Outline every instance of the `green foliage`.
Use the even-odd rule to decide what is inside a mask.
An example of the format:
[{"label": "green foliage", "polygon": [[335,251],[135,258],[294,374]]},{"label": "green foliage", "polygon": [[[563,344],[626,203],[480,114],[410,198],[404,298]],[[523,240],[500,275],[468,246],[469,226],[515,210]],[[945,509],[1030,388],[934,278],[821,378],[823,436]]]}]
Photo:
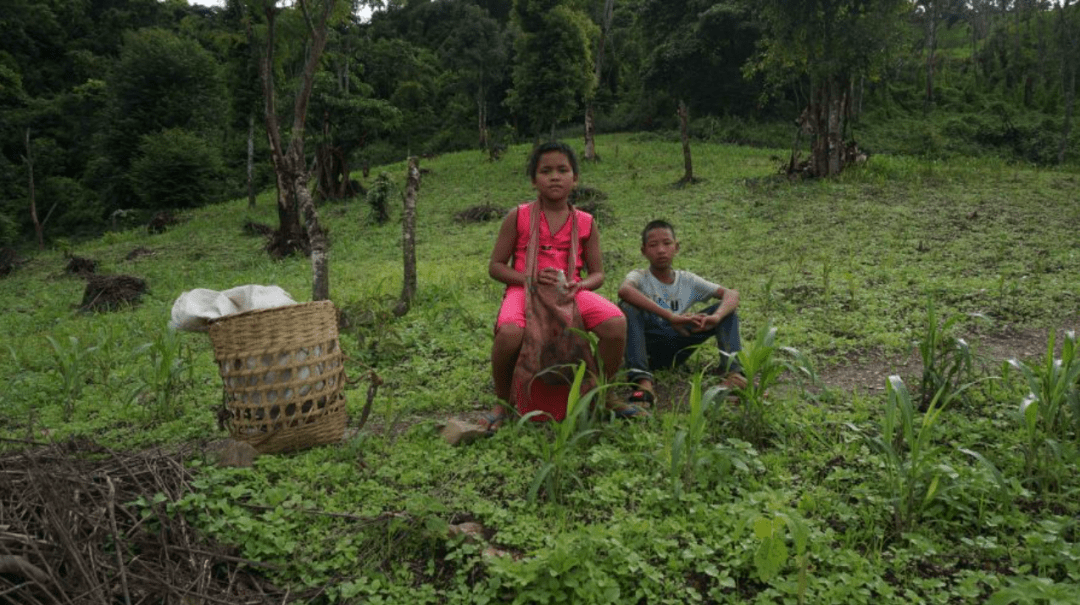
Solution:
[{"label": "green foliage", "polygon": [[5,246],[9,246],[15,243],[19,233],[19,229],[17,223],[6,213],[0,212],[0,245]]},{"label": "green foliage", "polygon": [[66,344],[62,340],[46,334],[46,338],[52,350],[56,373],[60,380],[60,392],[63,403],[64,421],[71,421],[77,401],[80,397],[87,380],[87,368],[90,356],[94,353],[97,347],[84,345],[77,336],[69,336]]},{"label": "green foliage", "polygon": [[[495,402],[490,383],[491,322],[505,289],[486,274],[495,223],[458,224],[455,214],[483,203],[506,206],[534,195],[520,169],[529,147],[510,144],[501,163],[473,151],[425,159],[416,306],[400,319],[389,312],[401,286],[400,224],[375,225],[365,204],[336,204],[320,215],[334,235],[332,299],[342,312],[340,333],[348,375],[349,438],[339,444],[257,459],[253,469],[220,469],[187,455],[193,486],[177,503],[148,497],[127,509],[156,537],[155,514],[183,514],[205,539],[214,539],[240,558],[266,561],[265,579],[298,595],[307,586],[326,586],[325,603],[613,602],[618,603],[980,603],[992,598],[1067,599],[1080,571],[1076,458],[1063,446],[1047,490],[1027,473],[1026,430],[1016,419],[1029,382],[1017,366],[1005,380],[985,379],[921,415],[914,389],[906,406],[873,372],[919,372],[910,347],[924,335],[930,294],[938,320],[981,312],[1002,320],[986,331],[958,322],[944,335],[968,339],[978,361],[1044,336],[1051,327],[1071,329],[1080,259],[1074,252],[1076,174],[984,159],[939,161],[885,154],[833,181],[800,184],[772,178],[781,151],[702,143],[698,169],[709,176],[706,189],[671,190],[678,145],[665,136],[599,135],[603,163],[583,165],[582,181],[618,200],[602,230],[607,278],[599,293],[614,299],[620,273],[641,263],[639,228],[665,207],[680,231],[679,265],[741,291],[740,316],[753,331],[747,347],[767,354],[761,368],[782,366],[764,397],[763,439],[753,443],[743,435],[744,409],[707,381],[720,355],[709,346],[695,353],[688,369],[658,373],[660,401],[650,422],[599,424],[603,417],[579,416],[575,425],[508,425],[494,437],[451,448],[437,434],[447,416],[470,420]],[[19,440],[91,439],[115,450],[198,444],[224,435],[214,425],[223,385],[206,334],[165,332],[174,296],[193,287],[224,289],[246,283],[274,283],[295,294],[309,290],[310,260],[301,257],[270,261],[257,238],[238,237],[244,221],[274,222],[273,194],[195,208],[172,230],[152,237],[139,229],[117,230],[98,240],[67,240],[67,252],[99,261],[102,272],[139,275],[154,287],[141,305],[109,313],[74,313],[84,282],[62,275],[65,257],[55,248],[31,255],[0,287],[0,376],[0,448],[24,447]],[[371,370],[382,379],[368,424],[353,436]],[[468,520],[485,527],[481,541],[449,536],[448,527]],[[1076,439],[1069,403],[1054,438],[1067,447]],[[894,515],[914,480],[905,529],[898,533]],[[400,162],[377,168],[400,188],[406,167]],[[756,345],[764,326],[779,326],[770,347]],[[591,395],[591,404],[626,388],[615,384]],[[1041,354],[1027,362],[1035,372],[1051,367]],[[68,407],[65,383],[81,389]],[[883,426],[886,412],[893,414],[891,438]],[[154,254],[128,258],[139,247]]]},{"label": "green foliage", "polygon": [[215,200],[220,190],[219,181],[223,171],[221,158],[217,150],[196,134],[180,129],[170,129],[144,136],[140,145],[138,154],[131,167],[132,186],[142,201],[142,207],[154,209],[169,209],[198,207]]},{"label": "green foliage", "polygon": [[366,195],[366,199],[371,211],[372,220],[377,224],[381,225],[386,223],[389,219],[390,215],[390,204],[394,200],[397,189],[392,179],[389,174],[385,172],[381,172],[377,178],[373,182]]},{"label": "green foliage", "polygon": [[508,93],[506,102],[520,119],[527,122],[533,134],[537,136],[570,118],[578,105],[578,99],[589,97],[597,84],[592,72],[593,64],[590,41],[597,26],[570,0],[556,2],[548,1],[523,0],[515,3],[514,16],[522,31],[515,41],[516,60],[513,69],[513,87]]},{"label": "green foliage", "polygon": [[1020,405],[1017,417],[1025,438],[1023,445],[1027,477],[1045,491],[1060,485],[1058,476],[1067,466],[1069,460],[1074,460],[1077,449],[1077,437],[1080,433],[1080,355],[1077,349],[1077,338],[1075,332],[1067,332],[1062,342],[1060,358],[1055,353],[1055,333],[1051,332],[1048,339],[1047,351],[1041,363],[1022,362],[1016,359],[1009,360],[1009,364],[1021,372],[1030,391]]},{"label": "green foliage", "polygon": [[[597,386],[583,395],[579,394],[586,371],[586,364],[582,361],[576,369],[574,379],[568,396],[566,414],[562,421],[552,421],[553,431],[553,441],[541,439],[540,466],[529,488],[527,498],[529,502],[536,502],[542,486],[547,499],[553,502],[562,502],[564,490],[567,484],[572,481],[580,485],[581,479],[573,474],[574,461],[583,444],[599,430],[592,426],[596,414],[592,401],[598,395],[607,389],[604,385]],[[518,422],[519,429],[542,412],[535,411],[522,417]]]},{"label": "green foliage", "polygon": [[768,581],[777,575],[789,557],[786,539],[789,534],[793,544],[795,562],[798,568],[797,593],[798,603],[804,604],[808,585],[808,576],[810,565],[810,530],[806,522],[795,511],[777,511],[768,515],[760,516],[753,521],[753,534],[760,542],[754,556],[754,563],[757,574],[762,581]]},{"label": "green foliage", "polygon": [[766,442],[776,429],[770,416],[771,403],[768,390],[774,387],[786,367],[775,355],[777,351],[776,338],[777,329],[769,324],[764,324],[757,332],[754,339],[744,344],[737,357],[747,381],[746,387],[738,390],[742,437],[751,443],[760,444]]},{"label": "green foliage", "polygon": [[920,409],[926,409],[933,398],[948,399],[973,377],[973,357],[968,343],[962,338],[956,337],[952,333],[961,316],[953,315],[939,322],[932,296],[927,302],[927,311],[922,338],[916,342],[922,363],[922,374],[920,386]]}]

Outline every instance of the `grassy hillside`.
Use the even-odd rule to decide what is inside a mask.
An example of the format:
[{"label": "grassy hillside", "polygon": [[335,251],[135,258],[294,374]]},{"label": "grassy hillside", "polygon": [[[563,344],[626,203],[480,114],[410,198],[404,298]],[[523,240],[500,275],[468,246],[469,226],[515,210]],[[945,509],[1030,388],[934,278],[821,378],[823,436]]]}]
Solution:
[{"label": "grassy hillside", "polygon": [[[221,470],[195,461],[193,492],[168,506],[218,541],[237,546],[240,557],[276,565],[267,575],[281,587],[328,586],[313,602],[388,603],[980,602],[997,593],[1002,602],[1071,602],[1080,597],[1076,377],[1062,379],[1062,400],[1048,394],[1024,415],[1020,401],[1054,369],[1042,355],[1002,366],[1012,335],[1044,336],[1078,326],[1080,175],[982,160],[933,161],[880,154],[834,181],[791,183],[777,175],[783,151],[700,144],[694,147],[694,171],[704,182],[676,189],[683,162],[677,143],[620,134],[599,139],[602,163],[582,165],[581,185],[605,193],[598,212],[607,278],[601,292],[612,299],[625,272],[642,264],[639,229],[653,217],[674,222],[683,248],[677,264],[740,291],[743,341],[766,370],[782,372],[774,388],[734,407],[712,399],[710,379],[694,373],[716,359],[716,351],[703,348],[686,370],[659,375],[668,395],[651,421],[620,425],[583,418],[577,427],[513,426],[469,447],[451,448],[439,439],[436,425],[450,416],[471,416],[492,404],[488,353],[502,288],[486,275],[498,222],[459,222],[454,215],[479,205],[509,206],[532,197],[523,169],[527,148],[514,146],[496,163],[475,152],[426,159],[417,215],[418,291],[412,311],[401,319],[390,313],[402,283],[400,207],[388,224],[376,225],[362,199],[320,208],[331,235],[331,297],[347,320],[341,338],[350,377],[381,376],[371,423],[341,446],[258,459],[253,470]],[[7,385],[0,398],[0,448],[84,436],[118,450],[207,441],[225,436],[215,425],[222,387],[206,335],[168,331],[171,303],[186,289],[278,284],[300,301],[310,300],[311,266],[305,258],[269,261],[259,238],[242,235],[245,220],[274,224],[273,196],[265,193],[253,211],[241,200],[186,213],[180,224],[157,236],[135,229],[34,257],[2,282],[0,326],[8,350],[0,359]],[[145,278],[150,291],[135,308],[97,315],[77,311],[85,282],[64,273],[65,252],[98,261],[97,273]],[[852,390],[811,379],[870,358],[886,360],[877,370],[905,381]],[[927,415],[915,412],[906,437],[901,428],[906,395],[918,403],[923,368],[890,364],[920,351],[931,356],[929,384],[944,389]],[[487,530],[480,542],[447,536],[447,526],[476,520]],[[347,393],[353,423],[364,403],[364,380]],[[403,188],[404,164],[381,167]],[[776,341],[752,344],[771,325]],[[125,260],[138,247],[152,253]]]}]

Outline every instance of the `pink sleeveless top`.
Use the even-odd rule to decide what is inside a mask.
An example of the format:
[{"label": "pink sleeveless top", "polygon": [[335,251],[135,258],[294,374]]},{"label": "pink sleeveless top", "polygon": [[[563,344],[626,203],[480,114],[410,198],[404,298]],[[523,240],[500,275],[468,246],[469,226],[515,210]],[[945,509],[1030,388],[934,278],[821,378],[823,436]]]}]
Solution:
[{"label": "pink sleeveless top", "polygon": [[[584,265],[585,243],[592,233],[593,217],[589,213],[570,207],[576,217],[578,228],[578,255],[573,272],[568,271],[572,221],[569,217],[556,234],[551,233],[543,210],[540,214],[541,223],[539,227],[539,247],[537,253],[537,271],[550,267],[566,271],[568,279],[580,280],[580,273]],[[526,266],[526,254],[530,232],[530,207],[533,201],[517,206],[517,238],[515,246],[513,266],[515,270],[524,273]]]}]

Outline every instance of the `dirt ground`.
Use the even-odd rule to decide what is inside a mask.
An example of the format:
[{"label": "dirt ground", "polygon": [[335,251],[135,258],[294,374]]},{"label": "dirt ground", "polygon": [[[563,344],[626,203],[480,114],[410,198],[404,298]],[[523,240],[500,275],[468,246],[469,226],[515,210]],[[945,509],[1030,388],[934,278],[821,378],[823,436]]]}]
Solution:
[{"label": "dirt ground", "polygon": [[[907,381],[921,376],[922,366],[917,350],[913,349],[909,355],[886,355],[880,351],[866,350],[850,355],[848,363],[830,366],[819,370],[822,381],[827,387],[843,392],[856,392],[871,393],[884,390],[888,375],[898,374]],[[962,335],[971,345],[973,354],[981,367],[991,370],[999,368],[1002,362],[1011,358],[1027,360],[1045,355],[1048,343],[1049,329],[1019,328],[1007,326],[1003,328],[983,330]],[[1060,344],[1066,332],[1070,330],[1080,335],[1080,317],[1071,317],[1058,329],[1055,339],[1057,352],[1060,353]]]}]

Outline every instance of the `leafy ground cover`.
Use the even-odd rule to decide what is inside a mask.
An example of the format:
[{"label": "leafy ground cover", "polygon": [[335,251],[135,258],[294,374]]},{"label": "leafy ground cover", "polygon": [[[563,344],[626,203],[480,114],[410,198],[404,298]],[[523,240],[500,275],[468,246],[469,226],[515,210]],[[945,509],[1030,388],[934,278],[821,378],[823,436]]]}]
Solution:
[{"label": "leafy ground cover", "polygon": [[[772,384],[749,392],[735,405],[714,390],[716,352],[704,347],[685,370],[663,372],[658,413],[647,422],[613,423],[583,406],[568,427],[511,424],[492,438],[454,449],[438,437],[438,426],[449,416],[475,417],[492,403],[488,355],[501,288],[485,272],[498,221],[460,220],[479,206],[507,207],[532,195],[523,171],[526,147],[513,147],[496,163],[476,152],[425,158],[417,224],[419,289],[411,312],[397,319],[390,312],[402,286],[401,224],[379,224],[364,199],[327,205],[319,211],[331,234],[331,297],[342,311],[342,347],[349,357],[349,410],[355,424],[371,371],[382,379],[370,422],[337,446],[257,459],[253,469],[218,469],[198,456],[188,457],[184,487],[115,505],[134,516],[180,517],[205,538],[232,547],[232,562],[309,602],[420,603],[954,602],[1071,603],[1080,598],[1077,357],[1071,332],[1080,327],[1078,174],[982,160],[931,160],[879,155],[831,182],[790,182],[778,175],[782,151],[701,144],[693,149],[698,185],[677,188],[683,164],[677,144],[649,137],[622,135],[600,138],[601,163],[583,165],[581,185],[595,189],[608,278],[602,292],[612,298],[624,273],[641,264],[639,230],[651,218],[673,221],[683,248],[677,264],[739,290],[745,352]],[[253,211],[241,200],[186,213],[162,235],[132,229],[36,256],[5,280],[0,299],[1,358],[0,435],[8,452],[46,442],[94,441],[115,451],[199,445],[225,436],[215,423],[222,390],[207,337],[166,328],[173,300],[184,290],[272,283],[307,301],[311,278],[307,259],[270,260],[243,224],[275,222],[272,197],[266,193]],[[65,252],[96,261],[96,273],[137,275],[150,287],[139,305],[110,313],[80,312],[84,280],[64,273]],[[382,167],[401,188],[404,165]]]}]

